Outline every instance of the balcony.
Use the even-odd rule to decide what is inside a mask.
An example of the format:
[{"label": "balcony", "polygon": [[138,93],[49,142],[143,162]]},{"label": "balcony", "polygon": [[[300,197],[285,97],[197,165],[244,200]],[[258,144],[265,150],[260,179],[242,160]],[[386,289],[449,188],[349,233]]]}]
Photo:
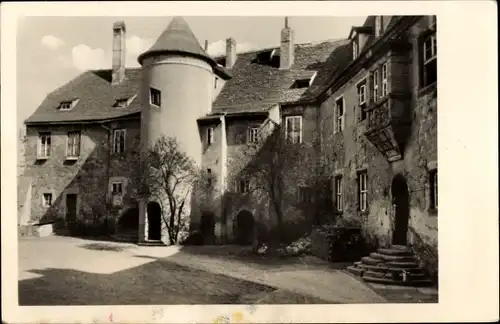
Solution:
[{"label": "balcony", "polygon": [[411,129],[411,103],[410,96],[405,94],[390,94],[367,108],[367,128],[365,135],[370,142],[382,153],[383,153],[390,162],[402,159],[403,154]]}]

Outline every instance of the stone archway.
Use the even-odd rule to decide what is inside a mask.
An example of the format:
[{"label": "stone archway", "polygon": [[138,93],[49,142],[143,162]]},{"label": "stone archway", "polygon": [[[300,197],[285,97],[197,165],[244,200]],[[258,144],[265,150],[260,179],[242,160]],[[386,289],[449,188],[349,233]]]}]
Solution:
[{"label": "stone archway", "polygon": [[161,240],[162,224],[162,213],[161,206],[156,202],[149,202],[147,205],[148,228],[148,240]]},{"label": "stone archway", "polygon": [[236,217],[236,240],[238,244],[246,245],[250,245],[253,241],[255,225],[255,221],[252,213],[247,210],[241,210]]},{"label": "stone archway", "polygon": [[215,216],[213,212],[206,211],[202,213],[200,223],[200,231],[203,237],[203,243],[206,245],[215,244]]},{"label": "stone archway", "polygon": [[409,222],[410,211],[409,208],[409,192],[406,179],[403,175],[399,174],[394,177],[392,183],[391,190],[392,198],[392,202],[395,208],[393,237],[392,242],[395,245],[407,245],[407,237]]}]

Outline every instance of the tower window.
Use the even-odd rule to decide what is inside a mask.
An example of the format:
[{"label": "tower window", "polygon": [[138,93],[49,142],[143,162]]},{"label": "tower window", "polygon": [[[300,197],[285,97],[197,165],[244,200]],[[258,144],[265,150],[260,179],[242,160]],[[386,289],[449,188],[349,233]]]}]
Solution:
[{"label": "tower window", "polygon": [[342,190],[342,176],[339,176],[335,177],[335,186],[336,206],[336,210],[337,212],[341,212],[343,209]]},{"label": "tower window", "polygon": [[207,144],[209,145],[213,144],[214,140],[214,131],[213,127],[209,127],[207,130]]},{"label": "tower window", "polygon": [[150,88],[150,104],[157,106],[161,106],[161,93],[159,90],[152,88]]},{"label": "tower window", "polygon": [[302,143],[302,116],[288,116],[286,117],[285,118],[285,134],[287,142],[293,144]]},{"label": "tower window", "polygon": [[243,194],[248,193],[249,191],[250,186],[249,184],[249,180],[245,179],[240,179],[242,180],[239,180],[237,185],[238,185],[237,189],[238,193]]}]

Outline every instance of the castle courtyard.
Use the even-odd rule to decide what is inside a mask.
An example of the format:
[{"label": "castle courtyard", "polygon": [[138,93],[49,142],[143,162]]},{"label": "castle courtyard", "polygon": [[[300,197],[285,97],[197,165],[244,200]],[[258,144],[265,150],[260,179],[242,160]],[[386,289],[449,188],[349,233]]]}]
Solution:
[{"label": "castle courtyard", "polygon": [[143,247],[132,244],[53,236],[41,238],[21,238],[19,242],[19,305],[88,305],[193,304],[297,304],[413,302],[435,302],[437,295],[433,291],[412,289],[389,289],[380,285],[370,286],[345,272],[344,265],[329,264],[311,256],[291,258],[263,258],[243,254],[245,248],[239,246],[153,247]]}]

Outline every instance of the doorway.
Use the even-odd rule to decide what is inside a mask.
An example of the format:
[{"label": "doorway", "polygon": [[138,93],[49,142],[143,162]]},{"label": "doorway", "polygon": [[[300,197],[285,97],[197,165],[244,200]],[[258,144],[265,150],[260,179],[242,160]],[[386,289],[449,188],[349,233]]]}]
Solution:
[{"label": "doorway", "polygon": [[236,218],[236,238],[238,243],[243,245],[247,245],[252,244],[254,234],[254,230],[255,222],[252,213],[246,210],[241,210],[238,214]]},{"label": "doorway", "polygon": [[393,238],[393,245],[407,245],[407,237],[409,222],[409,193],[406,179],[403,175],[399,174],[394,177],[392,184],[391,190],[393,205],[395,205],[395,210]]},{"label": "doorway", "polygon": [[162,222],[162,218],[161,214],[162,214],[161,206],[156,202],[150,202],[147,204],[148,234],[148,240],[161,240]]},{"label": "doorway", "polygon": [[205,245],[215,244],[215,215],[211,212],[203,212],[201,217],[200,226],[200,231],[203,237],[203,241]]},{"label": "doorway", "polygon": [[76,222],[77,218],[77,194],[67,194],[66,197],[66,212],[65,219],[67,223],[72,223]]}]

